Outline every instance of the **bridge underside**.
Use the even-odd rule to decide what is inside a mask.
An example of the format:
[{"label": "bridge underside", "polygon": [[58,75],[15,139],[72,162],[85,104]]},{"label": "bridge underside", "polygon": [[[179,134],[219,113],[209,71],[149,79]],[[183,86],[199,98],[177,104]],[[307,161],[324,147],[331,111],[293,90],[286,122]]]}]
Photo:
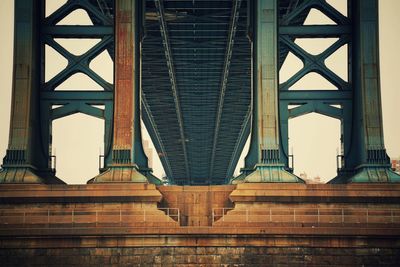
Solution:
[{"label": "bridge underside", "polygon": [[[144,119],[163,163],[164,169],[171,182],[178,184],[222,184],[232,175],[241,151],[249,133],[250,79],[250,43],[246,36],[247,30],[247,14],[246,1],[162,1],[161,7],[156,1],[146,1],[146,36],[143,43],[143,105],[148,105],[148,113],[144,116],[152,116],[154,124],[150,124],[148,118]],[[178,95],[173,95],[175,89]]]},{"label": "bridge underside", "polygon": [[[176,184],[226,184],[232,176],[250,131],[251,121],[251,45],[248,36],[249,32],[248,1],[188,1],[146,1],[146,36],[143,43],[143,109],[144,121],[149,131],[170,182]],[[280,17],[285,15],[302,3],[302,1],[279,1]],[[309,12],[305,10],[293,24],[301,25]],[[281,66],[288,53],[288,48],[282,48],[279,59]],[[173,95],[175,89],[178,95]]]}]

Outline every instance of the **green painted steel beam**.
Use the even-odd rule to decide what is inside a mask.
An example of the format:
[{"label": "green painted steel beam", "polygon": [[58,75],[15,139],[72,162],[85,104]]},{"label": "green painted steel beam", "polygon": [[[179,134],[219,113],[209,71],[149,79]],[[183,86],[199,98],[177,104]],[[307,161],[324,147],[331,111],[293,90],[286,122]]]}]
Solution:
[{"label": "green painted steel beam", "polygon": [[294,118],[311,113],[317,113],[338,119],[342,119],[343,115],[342,110],[341,108],[334,107],[328,104],[323,103],[320,101],[308,101],[307,103],[291,109],[289,109],[288,115],[288,119]]},{"label": "green painted steel beam", "polygon": [[97,108],[85,103],[83,103],[79,101],[80,102],[72,102],[57,108],[50,110],[50,120],[54,120],[68,116],[73,114],[80,113],[95,117],[96,118],[102,119],[105,117],[104,113],[105,111],[101,109]]},{"label": "green painted steel beam", "polygon": [[318,100],[326,102],[335,102],[339,103],[348,100],[352,100],[352,91],[338,91],[316,90],[292,90],[290,91],[281,91],[279,95],[280,101],[287,101],[293,104],[301,103],[305,103],[312,100]]},{"label": "green painted steel beam", "polygon": [[104,13],[103,13],[99,7],[92,4],[91,1],[85,0],[78,1],[68,1],[64,4],[58,9],[50,15],[43,20],[43,25],[49,26],[50,25],[55,25],[75,10],[80,9],[84,9],[88,13],[92,20],[94,19],[99,22],[96,24],[107,25],[113,25],[113,18],[108,16]]},{"label": "green painted steel beam", "polygon": [[72,101],[79,101],[86,102],[92,104],[101,104],[107,101],[113,101],[113,92],[107,91],[83,91],[79,90],[79,91],[70,90],[68,91],[57,91],[51,92],[45,91],[40,93],[41,100],[46,101],[50,101],[52,104],[56,105]]},{"label": "green painted steel beam", "polygon": [[58,25],[54,26],[45,26],[41,29],[43,34],[50,35],[54,38],[102,38],[105,36],[112,35],[114,34],[114,30],[112,26],[101,26],[93,25],[89,26],[75,25]]},{"label": "green painted steel beam", "polygon": [[350,25],[303,25],[299,26],[279,26],[279,35],[289,35],[295,38],[328,38],[337,37],[338,35],[351,34],[352,30]]}]

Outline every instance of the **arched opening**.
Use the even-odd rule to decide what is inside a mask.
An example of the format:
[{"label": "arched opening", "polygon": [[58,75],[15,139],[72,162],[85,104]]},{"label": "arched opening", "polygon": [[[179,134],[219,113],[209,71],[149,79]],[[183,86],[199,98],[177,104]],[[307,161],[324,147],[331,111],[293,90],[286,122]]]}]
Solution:
[{"label": "arched opening", "polygon": [[336,23],[330,18],[319,10],[314,8],[312,8],[309,13],[304,23],[304,25],[335,25]]},{"label": "arched opening", "polygon": [[286,82],[289,79],[293,76],[304,67],[304,65],[302,61],[292,53],[290,52],[289,52],[282,65],[279,71],[279,81],[282,83]]},{"label": "arched opening", "polygon": [[312,55],[318,55],[322,53],[337,41],[340,40],[337,38],[296,38],[295,43],[305,50],[307,52]]},{"label": "arched opening", "polygon": [[67,59],[65,58],[55,50],[51,47],[49,45],[45,45],[45,82],[47,82],[53,78],[64,69],[67,67],[68,63]]},{"label": "arched opening", "polygon": [[294,173],[298,176],[306,179],[310,183],[327,182],[336,176],[337,172],[337,166],[336,161],[337,155],[341,153],[340,149],[341,145],[340,139],[341,131],[341,122],[336,119],[315,113],[311,113],[293,119],[289,119],[289,153],[294,155]]},{"label": "arched opening", "polygon": [[78,56],[82,55],[88,51],[102,40],[98,38],[87,39],[89,38],[54,38],[54,40],[72,54]]},{"label": "arched opening", "polygon": [[74,74],[69,77],[54,89],[56,91],[103,91],[104,89],[97,83],[87,75],[83,73],[79,72]]},{"label": "arched opening", "polygon": [[55,25],[93,25],[93,24],[86,10],[82,9],[76,9],[66,16],[60,21]]},{"label": "arched opening", "polygon": [[79,113],[58,119],[54,120],[52,124],[52,153],[56,158],[56,176],[69,184],[84,184],[99,173],[99,155],[104,154],[104,121],[84,114]]},{"label": "arched opening", "polygon": [[342,79],[347,82],[348,80],[348,45],[346,44],[342,46],[337,50],[330,56],[325,60],[325,65],[330,69],[337,75]]},{"label": "arched opening", "polygon": [[45,16],[47,17],[52,14],[57,10],[63,5],[69,1],[67,0],[46,0],[45,3]]},{"label": "arched opening", "polygon": [[305,75],[290,87],[289,90],[337,90],[338,88],[330,82],[324,77],[318,73],[315,72],[311,72]]},{"label": "arched opening", "polygon": [[113,83],[114,81],[114,74],[113,70],[114,68],[114,64],[111,57],[109,53],[105,50],[96,57],[90,62],[89,67],[107,82],[109,83]]},{"label": "arched opening", "polygon": [[348,16],[348,0],[326,0],[327,3],[333,7],[343,15],[346,16]]}]

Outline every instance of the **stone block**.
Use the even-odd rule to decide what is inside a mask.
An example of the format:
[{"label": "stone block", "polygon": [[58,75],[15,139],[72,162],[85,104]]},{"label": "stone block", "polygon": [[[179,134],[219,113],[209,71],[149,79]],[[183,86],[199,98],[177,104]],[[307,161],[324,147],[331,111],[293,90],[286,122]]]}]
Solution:
[{"label": "stone block", "polygon": [[180,255],[178,254],[185,255],[196,255],[196,247],[177,247],[175,248],[174,249],[174,254]]},{"label": "stone block", "polygon": [[197,258],[197,263],[200,264],[220,264],[221,262],[221,255],[198,255]]},{"label": "stone block", "polygon": [[175,256],[171,255],[162,255],[162,256],[161,260],[163,264],[174,264],[175,262]]}]

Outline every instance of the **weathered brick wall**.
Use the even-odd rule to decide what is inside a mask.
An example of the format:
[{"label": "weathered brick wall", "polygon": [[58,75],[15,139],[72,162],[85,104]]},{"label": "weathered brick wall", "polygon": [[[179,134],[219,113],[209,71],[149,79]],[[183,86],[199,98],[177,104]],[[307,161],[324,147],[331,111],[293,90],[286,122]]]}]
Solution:
[{"label": "weathered brick wall", "polygon": [[202,247],[149,247],[145,248],[86,248],[40,249],[0,249],[0,258],[1,266],[120,266],[158,266],[162,267],[177,266],[223,266],[227,267],[242,266],[288,266],[292,267],[301,266],[328,266],[332,267],[359,266],[367,267],[386,266],[399,266],[400,260],[400,250],[392,248],[318,248],[296,247]]}]

